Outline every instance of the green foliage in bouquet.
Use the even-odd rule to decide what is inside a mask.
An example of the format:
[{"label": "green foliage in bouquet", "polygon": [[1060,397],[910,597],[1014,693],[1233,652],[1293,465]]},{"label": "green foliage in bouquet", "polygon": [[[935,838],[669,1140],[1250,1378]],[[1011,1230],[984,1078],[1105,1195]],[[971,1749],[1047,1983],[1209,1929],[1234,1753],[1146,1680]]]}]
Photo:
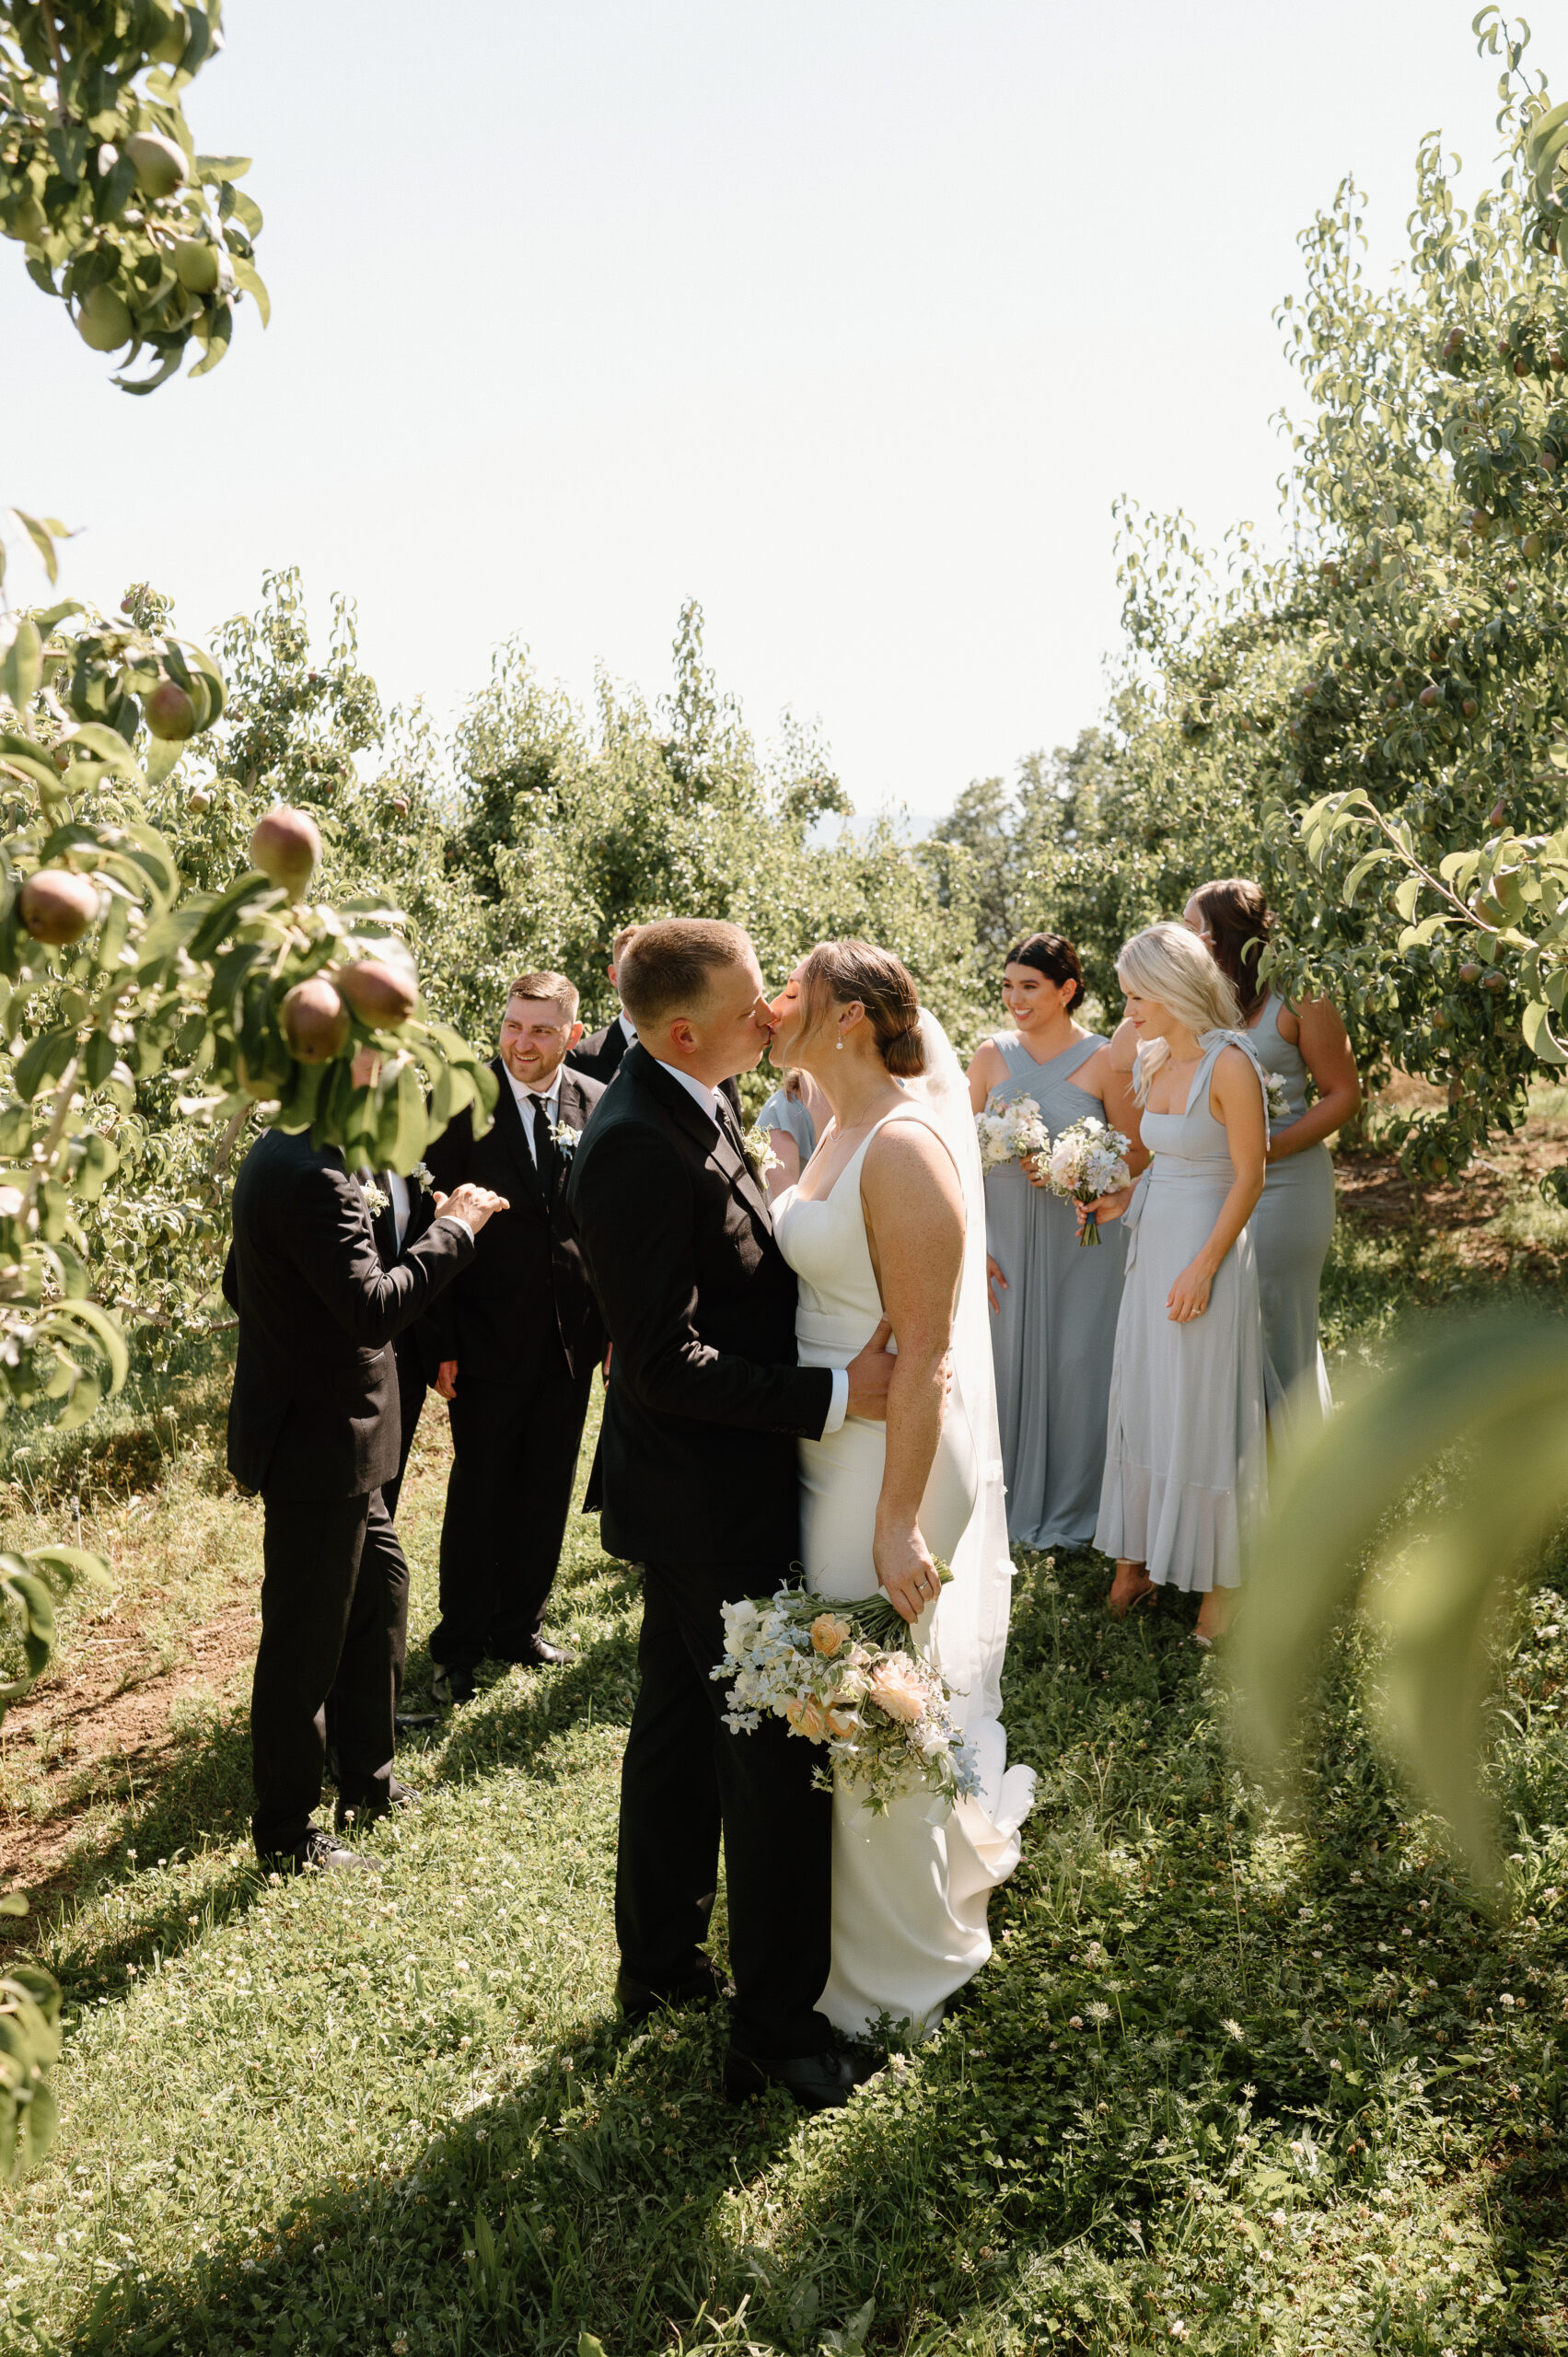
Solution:
[{"label": "green foliage in bouquet", "polygon": [[221,0],[201,6],[176,0],[49,0],[48,6],[18,1],[0,9],[0,232],[24,247],[29,274],[43,291],[65,302],[78,331],[93,351],[124,354],[127,367],[145,353],[156,366],[145,377],[114,379],[127,391],[146,394],[175,373],[191,343],[201,350],[192,376],[204,374],[222,361],[232,339],[235,308],[250,295],[266,323],[269,296],[254,266],[253,240],[262,227],[260,207],[236,185],[249,168],[248,158],[197,155],[181,107],[183,91],[221,42]]}]

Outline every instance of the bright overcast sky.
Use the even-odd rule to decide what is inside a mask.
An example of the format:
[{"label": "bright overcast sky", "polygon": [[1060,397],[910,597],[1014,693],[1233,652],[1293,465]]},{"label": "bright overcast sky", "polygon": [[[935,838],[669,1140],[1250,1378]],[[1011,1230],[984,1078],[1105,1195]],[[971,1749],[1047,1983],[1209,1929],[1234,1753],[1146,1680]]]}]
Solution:
[{"label": "bright overcast sky", "polygon": [[[598,666],[658,693],[681,599],[703,601],[711,658],[764,739],[787,708],[819,726],[856,806],[939,813],[962,785],[1095,720],[1118,624],[1111,501],[1183,507],[1214,537],[1236,517],[1272,518],[1282,455],[1267,419],[1293,393],[1271,312],[1299,274],[1294,237],[1350,169],[1368,191],[1379,267],[1409,207],[1419,134],[1441,125],[1472,168],[1493,154],[1496,66],[1478,62],[1458,0],[226,0],[227,48],[187,99],[199,146],[255,157],[248,185],[268,218],[257,254],[275,307],[267,334],[246,305],[229,358],[212,377],[132,401],[0,246],[0,320],[10,453],[0,494],[87,528],[67,555],[67,588],[107,605],[136,576],[170,592],[192,635],[257,599],[262,568],[297,563],[322,619],[331,589],[358,600],[364,656],[389,701],[424,693],[444,719],[486,675],[492,645],[517,633],[545,675],[585,695]],[[1534,9],[1533,62],[1568,89],[1568,5]]]}]

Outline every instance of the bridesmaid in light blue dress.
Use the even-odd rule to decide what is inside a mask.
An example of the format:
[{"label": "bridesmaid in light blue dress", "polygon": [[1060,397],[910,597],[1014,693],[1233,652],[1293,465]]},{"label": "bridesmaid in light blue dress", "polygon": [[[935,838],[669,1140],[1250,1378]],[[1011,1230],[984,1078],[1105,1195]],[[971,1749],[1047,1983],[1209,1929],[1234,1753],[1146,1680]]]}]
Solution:
[{"label": "bridesmaid in light blue dress", "polygon": [[1188,930],[1169,923],[1148,927],[1124,946],[1117,968],[1140,1039],[1138,1088],[1144,1102],[1143,1138],[1154,1160],[1136,1188],[1105,1199],[1091,1216],[1124,1214],[1132,1230],[1110,1390],[1106,1465],[1096,1545],[1117,1561],[1109,1608],[1121,1618],[1161,1584],[1202,1595],[1195,1635],[1205,1645],[1225,1632],[1239,1575],[1241,1537],[1266,1503],[1265,1418],[1272,1387],[1264,1353],[1258,1277],[1247,1223],[1262,1192],[1268,1134],[1264,1076],[1228,982]]},{"label": "bridesmaid in light blue dress", "polygon": [[[1326,1140],[1353,1116],[1362,1100],[1359,1078],[1342,1020],[1328,1000],[1307,997],[1294,1004],[1259,984],[1257,967],[1272,923],[1260,886],[1251,879],[1228,877],[1202,885],[1186,905],[1183,922],[1203,943],[1239,999],[1248,1033],[1262,1066],[1283,1081],[1289,1110],[1272,1122],[1263,1195],[1249,1222],[1257,1264],[1267,1353],[1283,1392],[1283,1413],[1318,1419],[1331,1411],[1332,1402],[1318,1332],[1319,1285],[1335,1215],[1333,1164]],[[1308,1076],[1317,1094],[1307,1104]]]},{"label": "bridesmaid in light blue dress", "polygon": [[[1098,1519],[1104,1460],[1107,1412],[1126,1241],[1119,1222],[1106,1225],[1098,1249],[1081,1247],[1074,1207],[1032,1180],[1027,1166],[1010,1162],[985,1176],[987,1237],[993,1316],[992,1331],[1010,1541],[1035,1549],[1087,1546]],[[1052,1138],[1087,1116],[1106,1120],[1132,1140],[1132,1169],[1139,1167],[1138,1110],[1131,1091],[1132,1040],[1120,1065],[1108,1041],[1082,1028],[1072,1015],[1085,987],[1077,951],[1062,936],[1036,933],[1008,951],[1002,997],[1016,1028],[984,1042],[969,1070],[972,1105],[1033,1098]]]}]

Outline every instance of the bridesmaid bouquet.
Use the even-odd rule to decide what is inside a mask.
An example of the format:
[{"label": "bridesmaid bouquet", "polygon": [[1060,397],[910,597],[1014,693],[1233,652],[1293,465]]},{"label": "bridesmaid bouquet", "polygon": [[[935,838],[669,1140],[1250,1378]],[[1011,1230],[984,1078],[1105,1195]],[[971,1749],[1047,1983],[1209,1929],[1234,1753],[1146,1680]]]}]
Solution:
[{"label": "bridesmaid bouquet", "polygon": [[[1125,1157],[1129,1148],[1129,1138],[1094,1117],[1087,1117],[1060,1132],[1047,1161],[1047,1183],[1051,1192],[1070,1202],[1087,1203],[1129,1183],[1130,1174]],[[1085,1220],[1079,1232],[1080,1247],[1100,1244],[1098,1221]]]},{"label": "bridesmaid bouquet", "polygon": [[1292,1118],[1287,1087],[1283,1075],[1268,1070],[1264,1074],[1264,1093],[1267,1110],[1272,1126],[1288,1125]]},{"label": "bridesmaid bouquet", "polygon": [[987,1173],[1006,1164],[1046,1153],[1050,1144],[1049,1132],[1036,1100],[1025,1095],[1005,1104],[997,1103],[994,1090],[988,1097],[985,1109],[975,1117],[983,1170]]},{"label": "bridesmaid bouquet", "polygon": [[[975,1763],[950,1720],[950,1689],[937,1670],[911,1653],[909,1628],[886,1596],[828,1605],[803,1587],[784,1584],[772,1597],[743,1600],[724,1606],[726,1652],[711,1677],[732,1681],[725,1723],[734,1733],[756,1731],[765,1716],[784,1717],[793,1732],[826,1748],[833,1766],[874,1815],[885,1814],[891,1801],[923,1786],[948,1805],[979,1790]],[[824,1768],[816,1781],[831,1788],[831,1772]],[[953,1576],[945,1566],[937,1566],[944,1584]]]}]

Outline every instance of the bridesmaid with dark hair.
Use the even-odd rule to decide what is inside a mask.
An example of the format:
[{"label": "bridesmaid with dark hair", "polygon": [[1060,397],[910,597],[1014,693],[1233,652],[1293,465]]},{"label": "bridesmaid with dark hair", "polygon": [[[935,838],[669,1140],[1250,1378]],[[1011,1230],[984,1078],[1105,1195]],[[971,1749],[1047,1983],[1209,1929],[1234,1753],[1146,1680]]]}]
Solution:
[{"label": "bridesmaid with dark hair", "polygon": [[[1266,1353],[1289,1405],[1327,1416],[1333,1404],[1318,1335],[1318,1289],[1335,1216],[1334,1170],[1326,1140],[1354,1115],[1363,1098],[1359,1078],[1343,1021],[1329,1000],[1307,996],[1290,1004],[1260,979],[1259,964],[1273,922],[1260,885],[1250,878],[1233,877],[1207,882],[1192,893],[1182,921],[1202,940],[1235,991],[1260,1064],[1284,1083],[1288,1110],[1272,1121],[1263,1193],[1249,1220],[1260,1295]],[[1316,1094],[1308,1103],[1308,1077]]]},{"label": "bridesmaid with dark hair", "polygon": [[[1105,1224],[1098,1248],[1082,1248],[1074,1207],[1050,1192],[1030,1164],[1011,1163],[988,1173],[985,1182],[994,1363],[1011,1541],[1036,1549],[1089,1544],[1098,1520],[1105,1454],[1108,1402],[1126,1248],[1120,1221]],[[1014,1028],[983,1042],[970,1067],[971,1102],[978,1114],[992,1097],[1002,1103],[1030,1097],[1052,1136],[1088,1116],[1104,1120],[1131,1138],[1132,1171],[1142,1167],[1138,1109],[1132,1092],[1132,1037],[1109,1041],[1085,1029],[1075,1016],[1085,992],[1080,957],[1072,943],[1054,934],[1036,932],[1008,950],[1001,993]]]}]

